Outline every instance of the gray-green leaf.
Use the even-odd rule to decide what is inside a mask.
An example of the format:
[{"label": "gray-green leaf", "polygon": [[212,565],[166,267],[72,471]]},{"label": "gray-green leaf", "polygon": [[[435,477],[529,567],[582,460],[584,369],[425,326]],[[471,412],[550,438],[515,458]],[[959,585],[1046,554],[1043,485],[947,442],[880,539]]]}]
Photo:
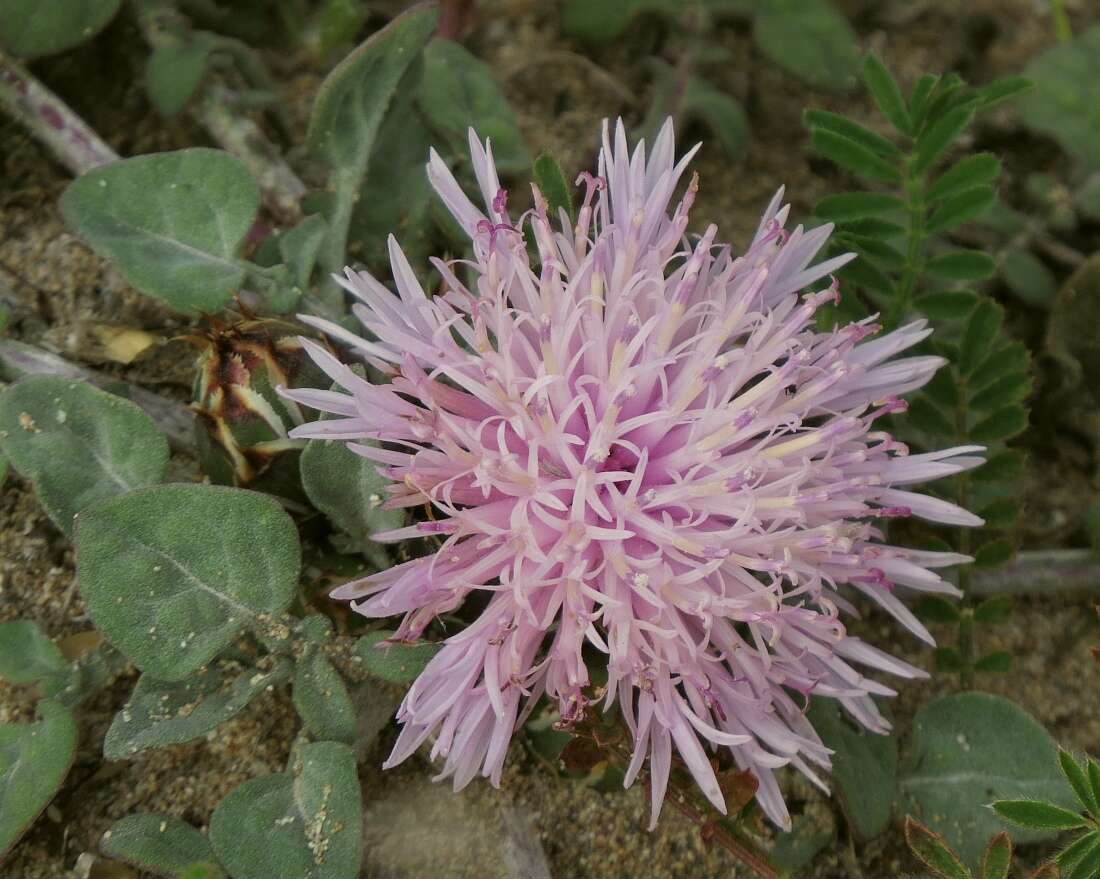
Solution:
[{"label": "gray-green leaf", "polygon": [[167,35],[163,42],[155,47],[147,63],[145,75],[147,94],[154,105],[164,116],[171,116],[181,111],[198,89],[201,83],[212,47],[211,43],[202,32],[184,35]]},{"label": "gray-green leaf", "polygon": [[103,502],[80,515],[76,532],[77,566],[83,597],[99,630],[145,672],[164,680],[180,680],[210,660],[236,637],[245,625],[286,610],[296,591],[301,554],[295,524],[274,499],[253,492],[216,486],[174,484],[153,487]]},{"label": "gray-green leaf", "polygon": [[38,0],[4,0],[0,13],[0,46],[15,55],[23,57],[33,57],[57,53],[73,47],[90,39],[107,25],[117,12],[122,0],[52,0],[45,2]]},{"label": "gray-green leaf", "polygon": [[418,676],[441,648],[442,644],[430,642],[422,642],[414,644],[399,643],[381,644],[395,633],[387,630],[377,630],[361,637],[357,642],[355,647],[356,655],[361,658],[368,673],[375,677],[400,685],[408,685]]},{"label": "gray-green leaf", "polygon": [[122,759],[146,749],[183,743],[202,737],[244,709],[254,697],[289,677],[289,664],[280,662],[269,671],[246,669],[232,663],[213,663],[180,682],[167,682],[143,674],[135,687],[126,706],[116,715],[104,739],[104,756],[110,760]]},{"label": "gray-green leaf", "polygon": [[[919,817],[943,836],[968,864],[977,865],[985,840],[1005,827],[988,805],[995,799],[1029,797],[1069,806],[1074,802],[1072,792],[1059,770],[1056,747],[1047,732],[1024,711],[1007,699],[983,693],[969,692],[942,697],[922,709],[914,720],[912,749],[900,777],[902,809]],[[1032,842],[1048,838],[1051,832],[1012,830],[1015,842]]]},{"label": "gray-green leaf", "polygon": [[859,51],[853,31],[845,18],[826,0],[771,0],[758,11],[754,25],[754,37],[760,48],[772,61],[815,87],[838,91],[850,89],[855,83],[860,67]]},{"label": "gray-green leaf", "polygon": [[38,703],[41,720],[32,724],[0,724],[0,861],[47,805],[65,779],[74,756],[77,738],[76,724],[70,712],[58,703],[49,700]]},{"label": "gray-green leaf", "polygon": [[57,647],[35,622],[21,620],[0,623],[0,677],[14,684],[23,685],[31,684],[44,678],[61,676],[67,670],[68,664]]},{"label": "gray-green leaf", "polygon": [[459,44],[436,36],[424,47],[424,69],[418,92],[418,101],[432,127],[447,139],[455,153],[465,154],[468,128],[474,126],[480,139],[491,139],[495,164],[504,173],[526,170],[530,160],[515,118],[515,114],[494,77],[490,67]]},{"label": "gray-green leaf", "polygon": [[169,455],[167,442],[151,418],[135,404],[85,383],[53,376],[29,376],[0,393],[0,448],[18,471],[31,480],[41,503],[56,525],[71,536],[74,516],[95,502],[161,481]]},{"label": "gray-green leaf", "polygon": [[323,649],[311,644],[295,669],[293,689],[293,702],[306,727],[315,738],[354,744],[356,733],[356,712],[344,681],[328,659]]},{"label": "gray-green leaf", "polygon": [[204,147],[124,159],[89,171],[69,186],[61,198],[62,214],[97,253],[113,262],[128,282],[143,293],[160,299],[176,310],[192,313],[217,311],[229,302],[246,276],[247,264],[237,258],[237,253],[256,216],[261,201],[258,186],[242,163],[228,153]]},{"label": "gray-green leaf", "polygon": [[100,849],[107,856],[162,876],[179,877],[193,863],[214,860],[213,850],[206,838],[193,826],[171,815],[156,813],[146,813],[128,816],[116,822],[101,838]]},{"label": "gray-green leaf", "polygon": [[361,861],[362,805],[352,748],[333,741],[304,745],[297,753],[293,774],[281,773],[249,780],[230,793],[216,808],[210,822],[209,837],[219,859],[235,879],[356,879]]}]

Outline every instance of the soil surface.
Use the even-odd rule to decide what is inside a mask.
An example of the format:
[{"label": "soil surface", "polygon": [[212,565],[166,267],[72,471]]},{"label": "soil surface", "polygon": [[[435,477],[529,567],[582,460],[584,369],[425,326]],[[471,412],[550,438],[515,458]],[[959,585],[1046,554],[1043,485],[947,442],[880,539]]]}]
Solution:
[{"label": "soil surface", "polygon": [[[417,759],[385,775],[378,768],[394,733],[388,727],[365,756],[367,877],[478,876],[504,804],[517,803],[530,816],[557,879],[661,879],[745,875],[721,849],[708,850],[698,829],[668,807],[657,831],[645,832],[648,809],[641,790],[605,792],[549,774],[517,739],[500,792],[476,783],[458,797],[424,783],[432,767]],[[138,295],[67,230],[56,203],[69,178],[14,123],[0,116],[0,295],[12,314],[8,333],[182,399],[191,381],[191,353],[174,340],[186,324],[155,302]],[[13,879],[138,876],[87,857],[111,822],[136,811],[165,811],[204,827],[217,801],[246,778],[283,770],[298,724],[286,689],[264,695],[205,740],[109,764],[101,756],[103,734],[136,678],[128,672],[81,711],[81,745],[70,780],[0,871]],[[538,0],[485,0],[464,40],[500,77],[532,152],[550,149],[567,169],[590,166],[600,119],[619,115],[637,125],[647,112],[651,77],[644,58],[656,54],[674,61],[683,39],[658,19],[641,18],[613,45],[595,51],[560,35],[556,5]],[[851,181],[811,154],[800,114],[807,105],[839,109],[879,128],[866,96],[817,93],[761,57],[746,23],[730,19],[715,26],[715,38],[733,59],[707,75],[743,101],[753,134],[744,156],[732,162],[716,143],[706,142],[696,164],[702,183],[694,216],[718,223],[725,239],[744,244],[775,188],[784,184],[796,218],[825,193],[851,187]],[[1055,41],[1047,5],[1030,0],[978,0],[974,2],[841,0],[863,43],[883,54],[906,85],[922,72],[957,70],[976,85],[1019,71],[1031,56]],[[1017,659],[1011,675],[979,677],[978,688],[1009,696],[1029,711],[1065,746],[1100,751],[1100,672],[1088,649],[1100,641],[1100,625],[1087,595],[1023,595],[1011,622],[983,634],[982,650],[1009,649]],[[32,67],[125,156],[210,142],[205,132],[186,116],[167,121],[154,115],[142,92],[143,49],[135,28],[124,16],[92,43]],[[32,618],[75,651],[90,628],[74,578],[72,548],[42,512],[27,484],[11,472],[0,490],[0,620]],[[1031,470],[1022,487],[1024,548],[1086,546],[1085,510],[1099,501],[1094,438],[1039,416],[1018,444],[1030,453]],[[1072,186],[1072,166],[1052,144],[1022,130],[1009,108],[995,112],[976,129],[976,142],[1003,155],[1006,171],[1001,187],[1011,198],[1031,171],[1047,171]],[[826,877],[918,875],[895,830],[853,851],[842,833],[805,874]],[[1040,368],[1036,413],[1061,380],[1059,360],[1048,351],[1050,313],[1022,305],[995,288],[1009,310],[1011,326],[1032,348]],[[154,346],[129,367],[103,360],[86,328],[101,324],[142,329],[156,338]],[[300,136],[321,71],[270,52]],[[875,614],[852,627],[863,637],[931,670],[931,653]],[[892,711],[903,732],[919,706],[957,686],[951,676],[904,686]],[[30,719],[33,704],[26,694],[0,683],[0,722]],[[1096,227],[1067,231],[1066,244],[1087,255],[1100,249]],[[1090,22],[1089,0],[1066,0],[1076,30]],[[178,479],[197,479],[194,463],[180,458],[173,465]],[[812,795],[794,785],[792,802],[811,809]],[[709,133],[691,127],[681,135],[681,149]],[[1055,313],[1063,325],[1074,325],[1074,314]],[[1071,267],[1051,263],[1062,281]]]}]

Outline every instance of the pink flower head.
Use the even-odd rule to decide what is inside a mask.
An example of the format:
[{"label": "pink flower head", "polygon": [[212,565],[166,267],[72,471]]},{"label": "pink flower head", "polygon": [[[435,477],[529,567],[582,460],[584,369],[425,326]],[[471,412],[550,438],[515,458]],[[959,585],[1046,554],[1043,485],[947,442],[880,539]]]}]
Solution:
[{"label": "pink flower head", "polygon": [[434,519],[375,536],[384,542],[436,535],[438,550],[336,590],[368,618],[405,614],[396,638],[416,640],[431,620],[460,606],[473,591],[487,593],[487,605],[473,624],[449,638],[408,692],[397,714],[404,727],[386,766],[402,762],[427,740],[457,790],[479,773],[498,783],[511,734],[542,694],[556,701],[565,726],[582,717],[593,695],[582,647],[606,655],[608,683],[600,698],[605,711],[617,701],[634,742],[625,784],[629,786],[649,756],[654,823],[665,793],[674,748],[716,809],[726,808],[706,749],[728,748],[737,765],[756,774],[760,806],[782,828],[790,819],[772,770],[790,764],[820,785],[812,766],[829,767],[829,755],[792,694],[835,698],[863,726],[881,733],[889,728],[871,697],[895,692],[863,674],[864,667],[911,679],[922,672],[847,634],[839,612],[854,610],[840,587],[872,599],[928,644],[933,638],[896,595],[896,587],[958,595],[933,569],[968,561],[964,556],[885,545],[878,518],[914,515],[955,526],[981,523],[960,507],[908,490],[909,484],[954,474],[980,463],[977,445],[915,456],[875,422],[905,408],[897,396],[923,386],[944,360],[930,356],[895,357],[931,332],[920,320],[877,339],[874,318],[825,332],[815,328],[814,311],[839,294],[830,277],[852,254],[809,265],[832,231],[829,225],[786,232],[782,190],[773,199],[748,250],[737,256],[710,224],[700,236],[686,233],[698,181],[693,179],[670,214],[669,202],[694,151],[676,163],[672,125],[666,124],[651,147],[629,148],[622,124],[604,129],[597,176],[581,175],[585,195],[574,227],[564,213],[554,218],[536,187],[533,210],[511,218],[488,145],[470,136],[471,157],[485,207],[475,206],[434,151],[427,166],[429,180],[472,241],[472,260],[433,261],[443,292],[428,297],[393,237],[389,248],[397,296],[367,273],[348,271],[342,283],[359,301],[353,308],[370,339],[314,317],[301,318],[343,343],[390,378],[381,385],[362,380],[322,347],[304,339],[317,363],[347,392],[284,391],[301,404],[342,416],[294,429],[293,436],[344,440],[390,478],[388,508],[431,506]]}]

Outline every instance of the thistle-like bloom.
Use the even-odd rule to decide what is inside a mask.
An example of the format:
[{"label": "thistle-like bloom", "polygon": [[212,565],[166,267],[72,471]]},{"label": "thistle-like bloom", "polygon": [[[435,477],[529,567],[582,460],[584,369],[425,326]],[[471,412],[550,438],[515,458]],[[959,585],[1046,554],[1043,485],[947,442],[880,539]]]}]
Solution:
[{"label": "thistle-like bloom", "polygon": [[[296,428],[294,436],[344,440],[391,479],[387,507],[430,508],[431,519],[375,537],[386,542],[433,536],[426,555],[336,590],[368,618],[405,614],[396,639],[416,639],[430,622],[479,591],[487,602],[474,623],[449,638],[408,692],[397,715],[404,726],[387,766],[401,762],[428,739],[457,790],[479,773],[498,783],[511,735],[542,694],[556,701],[563,725],[576,722],[597,698],[608,711],[616,701],[634,741],[627,786],[649,758],[654,823],[665,794],[674,749],[717,809],[725,804],[706,749],[727,748],[738,766],[755,773],[762,810],[781,827],[790,822],[773,770],[789,763],[820,784],[812,766],[829,767],[829,754],[803,713],[808,697],[835,698],[863,726],[881,733],[889,728],[871,697],[894,694],[859,668],[911,678],[923,673],[846,633],[841,617],[857,593],[870,598],[929,644],[933,638],[895,594],[896,587],[957,595],[933,570],[969,560],[956,554],[910,550],[885,544],[878,519],[913,515],[952,525],[979,525],[981,520],[952,504],[907,490],[910,484],[953,474],[980,463],[975,446],[914,455],[875,422],[906,408],[898,396],[924,385],[944,361],[934,356],[895,357],[931,332],[918,321],[877,339],[874,318],[823,332],[815,326],[815,310],[839,294],[830,277],[852,254],[810,265],[832,228],[783,230],[789,209],[775,195],[748,250],[737,256],[710,225],[699,237],[685,232],[698,181],[693,178],[671,214],[667,208],[691,155],[675,162],[672,126],[667,123],[651,147],[629,150],[622,125],[604,132],[597,176],[581,175],[585,195],[576,220],[551,216],[537,188],[532,211],[511,217],[488,145],[470,137],[472,163],[485,203],[475,206],[434,151],[426,170],[439,196],[472,240],[473,260],[431,261],[443,282],[440,294],[427,296],[394,238],[388,242],[397,296],[368,274],[349,271],[342,283],[359,301],[353,310],[370,334],[363,339],[327,321],[303,317],[388,376],[382,385],[362,380],[324,348],[306,341],[317,364],[347,393],[296,389],[289,398],[341,417]],[[603,694],[591,687],[585,652],[606,656],[607,684]]]}]

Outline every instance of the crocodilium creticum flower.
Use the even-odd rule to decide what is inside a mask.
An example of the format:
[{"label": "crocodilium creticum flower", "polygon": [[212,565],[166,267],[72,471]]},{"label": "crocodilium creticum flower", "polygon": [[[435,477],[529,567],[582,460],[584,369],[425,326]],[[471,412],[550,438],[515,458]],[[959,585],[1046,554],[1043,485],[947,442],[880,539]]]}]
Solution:
[{"label": "crocodilium creticum flower", "polygon": [[[368,618],[405,614],[396,638],[416,639],[436,616],[456,610],[475,591],[488,598],[476,621],[450,637],[409,690],[397,715],[404,726],[387,765],[401,762],[427,740],[457,789],[479,773],[498,783],[509,740],[529,707],[544,694],[556,702],[565,726],[596,709],[621,711],[634,741],[627,786],[649,758],[656,822],[675,750],[711,802],[725,810],[707,748],[727,749],[738,766],[757,775],[759,805],[781,827],[790,822],[773,770],[788,763],[814,780],[830,756],[803,713],[807,697],[837,699],[861,725],[878,732],[889,728],[871,697],[894,693],[860,669],[916,678],[922,672],[847,634],[841,616],[856,593],[869,597],[925,642],[932,637],[895,594],[899,588],[956,594],[933,570],[969,560],[965,556],[900,548],[884,543],[880,519],[913,515],[954,526],[981,522],[955,505],[907,490],[911,484],[956,473],[981,463],[974,446],[916,455],[875,423],[906,408],[898,396],[924,385],[943,361],[933,356],[896,357],[931,332],[919,321],[878,338],[873,317],[826,332],[815,328],[815,310],[839,295],[831,276],[852,254],[810,265],[832,228],[784,230],[788,210],[777,193],[744,254],[718,241],[714,224],[695,237],[686,233],[697,180],[668,208],[691,154],[676,163],[672,127],[667,123],[651,146],[629,150],[623,126],[604,132],[597,175],[582,174],[583,200],[576,223],[550,216],[540,192],[524,216],[510,215],[488,145],[470,137],[472,163],[485,205],[473,204],[434,152],[426,169],[437,193],[472,240],[473,260],[432,263],[443,280],[440,294],[427,296],[394,238],[388,243],[397,295],[366,273],[348,271],[343,284],[360,301],[353,307],[370,341],[318,318],[303,317],[384,373],[381,385],[362,380],[327,350],[304,339],[317,363],[345,392],[286,390],[293,400],[340,417],[295,428],[292,435],[343,440],[392,478],[387,505],[432,510],[432,519],[376,537],[391,542],[436,534],[435,551],[336,590]],[[592,689],[583,650],[607,661],[606,692]]]}]

